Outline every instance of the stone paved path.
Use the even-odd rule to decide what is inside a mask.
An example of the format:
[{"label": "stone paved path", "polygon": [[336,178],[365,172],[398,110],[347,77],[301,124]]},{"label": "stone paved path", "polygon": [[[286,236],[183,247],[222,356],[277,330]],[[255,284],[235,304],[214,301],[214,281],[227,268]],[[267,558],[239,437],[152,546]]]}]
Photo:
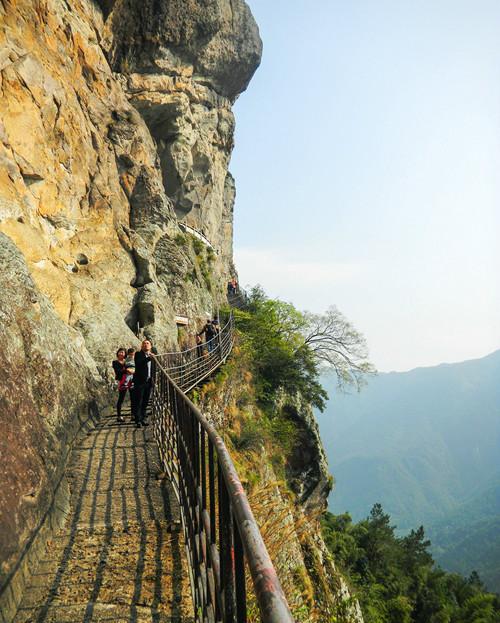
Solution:
[{"label": "stone paved path", "polygon": [[184,623],[194,621],[178,504],[169,483],[154,478],[159,471],[159,458],[151,427],[139,429],[129,422],[130,416],[126,414],[127,424],[118,425],[115,418],[104,419],[74,451],[70,471],[72,496],[71,511],[64,528],[49,544],[46,554],[35,571],[13,623],[86,623],[107,621],[117,623]]}]

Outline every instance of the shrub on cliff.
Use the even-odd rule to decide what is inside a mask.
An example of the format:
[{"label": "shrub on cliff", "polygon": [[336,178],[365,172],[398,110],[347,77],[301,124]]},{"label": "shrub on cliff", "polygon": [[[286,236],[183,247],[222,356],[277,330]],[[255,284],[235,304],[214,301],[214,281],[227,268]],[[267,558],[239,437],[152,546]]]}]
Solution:
[{"label": "shrub on cliff", "polygon": [[259,402],[263,405],[273,403],[278,390],[282,389],[291,394],[300,393],[305,400],[318,409],[323,410],[328,396],[319,381],[320,368],[325,366],[335,372],[339,388],[353,385],[360,388],[364,375],[375,371],[367,359],[367,350],[365,340],[336,308],[332,307],[323,315],[300,312],[290,303],[268,298],[259,286],[251,290],[245,310],[235,310],[237,326],[243,337],[244,347],[249,350],[257,370]]}]

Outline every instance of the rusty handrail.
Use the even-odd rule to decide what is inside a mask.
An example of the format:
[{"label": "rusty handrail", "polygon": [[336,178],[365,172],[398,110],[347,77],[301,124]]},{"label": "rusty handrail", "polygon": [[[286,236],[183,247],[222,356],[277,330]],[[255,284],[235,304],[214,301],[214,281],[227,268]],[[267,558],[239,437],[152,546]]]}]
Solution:
[{"label": "rusty handrail", "polygon": [[152,402],[154,432],[159,446],[162,468],[170,477],[179,500],[188,553],[194,604],[197,620],[218,623],[247,623],[247,606],[245,566],[249,569],[262,623],[294,623],[287,601],[255,520],[242,485],[228,451],[216,430],[171,377],[159,358],[155,356],[156,364]]}]

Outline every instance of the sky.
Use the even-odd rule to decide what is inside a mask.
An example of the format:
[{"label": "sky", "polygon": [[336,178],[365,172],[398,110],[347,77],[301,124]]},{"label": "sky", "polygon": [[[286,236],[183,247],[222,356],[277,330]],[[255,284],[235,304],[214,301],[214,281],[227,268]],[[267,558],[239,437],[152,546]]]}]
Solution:
[{"label": "sky", "polygon": [[235,211],[235,257],[241,285],[261,284],[269,295],[293,302],[300,309],[321,312],[334,303],[367,338],[371,359],[380,371],[401,370],[480,357],[500,348],[500,244],[500,3],[496,0],[268,0],[248,0],[264,41],[263,60],[247,91],[236,101],[236,144],[230,167],[238,184]]}]

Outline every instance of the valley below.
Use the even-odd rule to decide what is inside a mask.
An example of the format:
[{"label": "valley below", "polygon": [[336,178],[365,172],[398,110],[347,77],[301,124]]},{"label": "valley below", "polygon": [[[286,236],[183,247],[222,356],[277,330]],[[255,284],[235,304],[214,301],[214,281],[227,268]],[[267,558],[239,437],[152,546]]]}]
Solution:
[{"label": "valley below", "polygon": [[437,563],[445,569],[467,576],[475,569],[490,591],[500,592],[500,387],[498,381],[500,373],[500,350],[480,359],[413,370],[401,373],[383,373],[371,379],[361,392],[344,395],[337,393],[332,378],[322,378],[330,398],[325,413],[317,415],[331,470],[335,477],[335,487],[329,499],[329,509],[335,514],[349,512],[355,522],[367,517],[374,503],[381,503],[401,535],[422,525],[432,544],[431,551]]}]

